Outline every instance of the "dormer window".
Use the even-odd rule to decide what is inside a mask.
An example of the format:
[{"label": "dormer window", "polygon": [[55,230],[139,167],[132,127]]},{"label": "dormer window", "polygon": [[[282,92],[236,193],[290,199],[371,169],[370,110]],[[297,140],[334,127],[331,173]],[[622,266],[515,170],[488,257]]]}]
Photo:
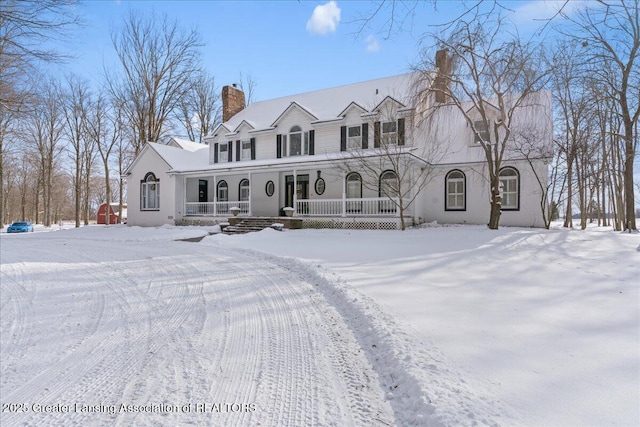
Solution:
[{"label": "dormer window", "polygon": [[362,145],[361,126],[351,126],[353,127],[348,127],[347,131],[348,135],[347,142],[347,148],[350,150],[360,149]]},{"label": "dormer window", "polygon": [[251,160],[252,156],[251,155],[251,141],[249,140],[243,140],[241,143],[241,160]]},{"label": "dormer window", "polygon": [[474,126],[476,130],[474,134],[474,143],[479,144],[483,143],[488,144],[490,143],[490,135],[489,130],[487,124],[484,120],[474,121]]},{"label": "dormer window", "polygon": [[384,144],[388,145],[393,144],[397,144],[398,139],[397,136],[398,135],[397,130],[397,122],[393,121],[387,122],[382,122],[381,126],[382,130],[382,140]]},{"label": "dormer window", "polygon": [[379,148],[380,146],[397,145],[401,146],[405,144],[405,118],[400,118],[396,121],[392,121],[387,119],[387,121],[376,121],[374,124],[374,148]]},{"label": "dormer window", "polygon": [[228,150],[228,144],[220,144],[219,147],[218,161],[221,162],[228,162],[229,157]]},{"label": "dormer window", "polygon": [[293,126],[290,130],[288,135],[282,135],[282,152],[283,156],[300,156],[309,154],[309,132],[303,132],[299,126]]}]

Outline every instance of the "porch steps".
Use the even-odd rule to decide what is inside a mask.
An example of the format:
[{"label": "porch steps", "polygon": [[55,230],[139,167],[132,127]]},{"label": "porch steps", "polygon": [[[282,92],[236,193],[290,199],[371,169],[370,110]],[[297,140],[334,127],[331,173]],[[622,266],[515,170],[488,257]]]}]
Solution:
[{"label": "porch steps", "polygon": [[281,232],[281,227],[274,227],[273,224],[278,222],[272,219],[258,218],[246,218],[235,225],[230,225],[224,228],[223,233],[226,234],[243,234],[251,232],[261,231],[267,228],[273,228]]}]

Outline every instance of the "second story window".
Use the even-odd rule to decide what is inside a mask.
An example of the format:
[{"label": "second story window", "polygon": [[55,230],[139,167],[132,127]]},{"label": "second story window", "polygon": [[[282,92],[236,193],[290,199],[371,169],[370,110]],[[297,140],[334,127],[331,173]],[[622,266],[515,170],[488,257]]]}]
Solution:
[{"label": "second story window", "polygon": [[384,144],[396,144],[398,140],[397,135],[397,122],[393,121],[385,122],[381,123],[382,131],[382,140]]},{"label": "second story window", "polygon": [[361,126],[354,126],[352,127],[348,127],[347,132],[348,135],[347,140],[347,148],[350,150],[360,149],[362,145]]},{"label": "second story window", "polygon": [[227,162],[229,158],[228,155],[228,145],[226,144],[220,144],[219,147],[218,161],[221,162]]},{"label": "second story window", "polygon": [[241,143],[241,160],[250,160],[251,158],[251,141],[249,140],[243,140]]},{"label": "second story window", "polygon": [[307,155],[309,152],[309,132],[302,132],[302,129],[298,126],[292,126],[288,135],[283,135],[282,144],[283,156],[296,156]]},{"label": "second story window", "polygon": [[483,143],[488,144],[490,143],[490,136],[489,129],[486,122],[484,120],[474,121],[474,126],[477,132],[474,135],[474,143],[479,144]]}]

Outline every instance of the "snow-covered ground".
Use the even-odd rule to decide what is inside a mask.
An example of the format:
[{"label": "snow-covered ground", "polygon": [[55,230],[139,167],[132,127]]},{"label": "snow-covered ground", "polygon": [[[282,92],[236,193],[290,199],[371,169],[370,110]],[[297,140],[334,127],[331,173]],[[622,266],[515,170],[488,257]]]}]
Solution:
[{"label": "snow-covered ground", "polygon": [[176,240],[206,236],[211,229],[192,227],[143,228],[120,226],[95,226],[73,230],[0,236],[0,379],[1,425],[337,425],[421,425],[640,426],[640,310],[640,236],[595,229],[584,231],[503,228],[499,232],[472,226],[426,228],[406,231],[270,230],[241,236],[211,235],[196,243]]}]

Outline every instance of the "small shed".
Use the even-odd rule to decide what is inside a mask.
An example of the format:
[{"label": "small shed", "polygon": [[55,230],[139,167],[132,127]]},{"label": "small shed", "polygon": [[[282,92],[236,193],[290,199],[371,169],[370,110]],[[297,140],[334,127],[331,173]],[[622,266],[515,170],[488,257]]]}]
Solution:
[{"label": "small shed", "polygon": [[[109,204],[109,224],[116,224],[120,223],[119,214],[119,202]],[[99,207],[97,213],[97,224],[106,224],[106,218],[107,204],[103,202]],[[126,204],[123,204],[123,214],[122,219],[126,224]]]}]

